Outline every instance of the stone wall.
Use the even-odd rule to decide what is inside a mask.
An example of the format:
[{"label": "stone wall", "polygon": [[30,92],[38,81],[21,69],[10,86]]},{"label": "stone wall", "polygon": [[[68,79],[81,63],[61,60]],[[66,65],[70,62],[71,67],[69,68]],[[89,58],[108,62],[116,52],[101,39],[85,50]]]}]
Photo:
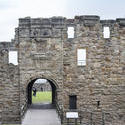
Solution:
[{"label": "stone wall", "polygon": [[[10,43],[0,43],[0,58],[1,56],[0,65],[0,78],[1,80],[0,85],[2,86],[0,89],[0,118],[5,122],[17,122],[21,121],[21,117],[23,113],[27,108],[27,87],[30,83],[30,82],[40,78],[47,79],[54,82],[53,83],[56,87],[57,102],[66,110],[69,109],[69,95],[77,95],[77,109],[82,111],[87,110],[85,111],[96,113],[100,113],[105,112],[106,116],[105,116],[107,124],[113,123],[119,125],[119,124],[124,125],[125,113],[125,46],[125,19],[107,20],[100,20],[100,17],[96,16],[77,16],[73,19],[67,19],[62,17],[42,18],[32,18],[28,17],[19,19],[19,25],[15,32],[15,39]],[[85,66],[77,66],[77,49],[82,48],[86,49],[87,55],[87,60]],[[18,50],[18,58],[19,66],[15,66],[11,64],[8,64],[8,50],[12,50]],[[110,29],[110,38],[108,39],[103,38],[103,27],[107,25]],[[75,31],[75,37],[68,39],[67,30],[69,26],[74,27]],[[98,118],[95,117],[96,122]],[[108,118],[110,118],[110,123]]]},{"label": "stone wall", "polygon": [[22,107],[26,107],[27,103],[27,94],[26,90],[28,85],[32,80],[41,78],[50,80],[51,81],[55,81],[52,83],[56,84],[57,93],[57,98],[58,102],[62,103],[62,99],[63,81],[63,57],[62,59],[63,53],[63,41],[62,36],[63,32],[62,29],[64,26],[64,18],[60,18],[40,19],[41,18],[35,19],[28,18],[19,19],[18,35],[19,39],[19,62],[20,68],[19,66],[20,76],[20,89],[21,99],[20,97],[21,105]]},{"label": "stone wall", "polygon": [[0,104],[1,108],[0,109],[2,117],[0,120],[3,123],[20,123],[20,104],[19,100],[20,96],[19,89],[19,73],[18,66],[13,65],[8,63],[8,56],[9,50],[16,50],[16,47],[12,46],[11,47],[11,43],[0,43],[0,53],[1,57],[0,70],[1,77],[0,78],[2,78],[1,81],[1,95],[0,93],[1,97],[1,106]]},{"label": "stone wall", "polygon": [[[100,21],[98,16],[82,16],[74,18],[74,23],[72,24],[75,29],[75,38],[71,39],[64,42],[64,55],[63,59],[64,67],[64,73],[63,77],[64,81],[64,93],[65,97],[64,104],[65,108],[69,108],[69,95],[77,95],[77,108],[81,110],[85,110],[86,109],[93,112],[99,110],[110,113],[110,112],[114,111],[115,115],[112,116],[114,120],[118,122],[122,121],[121,125],[124,123],[125,103],[125,92],[124,65],[125,64],[124,57],[125,52],[123,48],[125,48],[124,36],[125,28],[123,24],[125,24],[125,20],[121,20],[122,24],[116,21],[112,20],[108,20]],[[87,52],[87,62],[86,66],[77,66],[77,48],[85,48]],[[103,26],[110,26],[111,37],[108,39],[103,39]],[[98,108],[98,101],[100,102],[100,106]],[[67,24],[71,25],[68,19]]]},{"label": "stone wall", "polygon": [[5,74],[4,76],[5,72],[6,67],[5,69],[6,66],[4,65],[6,65],[7,57],[7,51],[1,48],[0,51],[0,122],[2,122],[2,116],[3,108],[4,104],[3,106],[4,100],[3,101],[4,97],[4,93],[3,92],[5,87],[4,86],[4,78]]}]

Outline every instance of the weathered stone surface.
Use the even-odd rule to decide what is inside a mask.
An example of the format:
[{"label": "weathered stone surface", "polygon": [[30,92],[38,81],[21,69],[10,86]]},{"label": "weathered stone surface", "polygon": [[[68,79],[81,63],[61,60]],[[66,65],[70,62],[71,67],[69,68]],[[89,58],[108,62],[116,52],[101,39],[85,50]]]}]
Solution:
[{"label": "weathered stone surface", "polygon": [[[44,78],[49,80],[53,82],[56,87],[56,100],[66,111],[69,107],[69,95],[77,95],[77,106],[78,110],[88,110],[96,114],[93,115],[93,120],[97,123],[100,118],[98,116],[105,112],[105,121],[107,124],[120,125],[124,125],[125,121],[125,53],[125,19],[109,20],[100,20],[100,17],[96,16],[77,16],[73,19],[67,19],[62,17],[44,18],[32,18],[28,17],[19,19],[19,25],[16,29],[15,35],[15,39],[10,43],[0,43],[0,80],[1,78],[0,87],[0,120],[4,123],[17,123],[21,122],[22,116],[27,108],[27,87],[31,81],[33,81],[39,78]],[[87,54],[87,62],[86,66],[77,66],[77,48],[86,48]],[[8,50],[18,50],[18,59],[19,65],[15,66],[12,64],[8,64]],[[72,40],[67,38],[67,26],[73,26],[75,30],[75,36]],[[109,26],[111,35],[109,39],[103,39],[103,26]],[[98,107],[98,100],[101,103]],[[84,116],[90,118],[90,114],[88,116]]]}]

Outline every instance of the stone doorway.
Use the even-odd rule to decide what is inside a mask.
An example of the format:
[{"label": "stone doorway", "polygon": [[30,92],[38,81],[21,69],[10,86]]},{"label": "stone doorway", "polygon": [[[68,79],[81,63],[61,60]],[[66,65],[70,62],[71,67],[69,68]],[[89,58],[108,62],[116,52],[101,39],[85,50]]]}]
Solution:
[{"label": "stone doorway", "polygon": [[[52,95],[51,98],[52,99],[51,104],[42,104],[44,103],[38,104],[34,104],[32,100],[32,89],[34,86],[35,82],[39,79],[40,79],[42,78],[38,78],[31,80],[28,85],[27,88],[27,101],[28,99],[27,103],[28,107],[27,107],[28,109],[25,115],[24,119],[22,119],[22,125],[35,125],[33,124],[42,125],[61,125],[60,120],[58,117],[58,115],[56,111],[57,95],[57,91],[58,87],[54,81],[52,80],[46,79],[46,81],[50,84],[51,88]],[[36,95],[37,97],[37,94]]]},{"label": "stone doorway", "polygon": [[36,81],[40,80],[38,79],[42,79],[40,78],[36,78],[36,79],[31,80],[28,85],[27,88],[27,98],[28,102],[27,100],[28,106],[28,107],[37,108],[55,108],[56,98],[57,98],[56,87],[55,83],[52,81],[51,80],[42,78],[43,81],[44,80],[45,80],[50,84],[51,88],[52,95],[51,96],[51,103],[49,104],[41,104],[40,106],[40,104],[36,106],[37,105],[33,105],[32,96],[32,90],[34,86],[35,83],[36,85]]}]

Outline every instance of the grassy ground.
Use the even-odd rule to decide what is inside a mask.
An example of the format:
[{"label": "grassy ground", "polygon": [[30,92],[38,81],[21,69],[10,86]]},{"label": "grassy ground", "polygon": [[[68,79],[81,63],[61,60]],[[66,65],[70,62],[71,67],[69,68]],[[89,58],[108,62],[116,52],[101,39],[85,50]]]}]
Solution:
[{"label": "grassy ground", "polygon": [[38,92],[37,91],[36,96],[33,96],[32,94],[32,101],[33,103],[37,103],[50,102],[51,104],[52,99],[51,101],[52,97],[51,92]]}]

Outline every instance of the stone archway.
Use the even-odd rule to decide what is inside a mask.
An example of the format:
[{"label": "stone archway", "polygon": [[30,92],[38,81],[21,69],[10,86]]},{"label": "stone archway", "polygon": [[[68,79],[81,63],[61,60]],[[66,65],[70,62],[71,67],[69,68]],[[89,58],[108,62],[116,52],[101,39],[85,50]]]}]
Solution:
[{"label": "stone archway", "polygon": [[[27,104],[29,107],[32,103],[32,87],[36,80],[39,79],[43,79],[39,77],[34,79],[33,79],[28,83],[27,88]],[[52,104],[55,105],[56,100],[57,96],[57,92],[56,89],[57,91],[57,86],[55,82],[52,80],[45,78],[44,79],[46,79],[50,84],[50,85],[52,89]]]}]

